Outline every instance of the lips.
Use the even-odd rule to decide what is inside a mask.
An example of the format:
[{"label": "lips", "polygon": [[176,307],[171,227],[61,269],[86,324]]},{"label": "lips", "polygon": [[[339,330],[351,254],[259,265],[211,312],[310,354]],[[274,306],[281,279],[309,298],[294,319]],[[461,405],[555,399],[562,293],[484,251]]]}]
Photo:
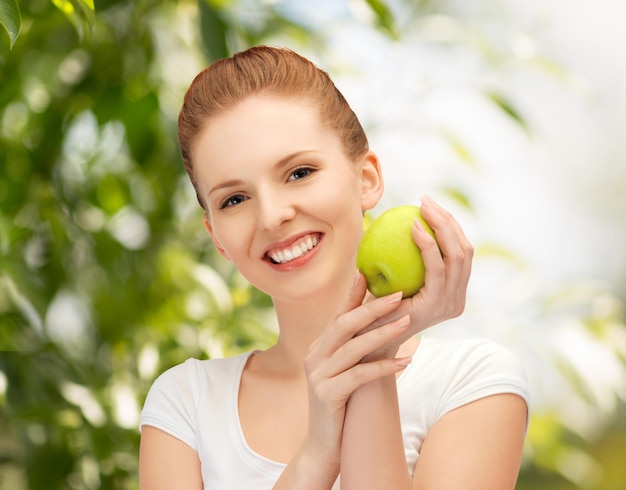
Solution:
[{"label": "lips", "polygon": [[270,248],[264,255],[274,264],[286,264],[308,253],[318,245],[320,240],[320,233],[311,233],[299,237],[288,245]]}]

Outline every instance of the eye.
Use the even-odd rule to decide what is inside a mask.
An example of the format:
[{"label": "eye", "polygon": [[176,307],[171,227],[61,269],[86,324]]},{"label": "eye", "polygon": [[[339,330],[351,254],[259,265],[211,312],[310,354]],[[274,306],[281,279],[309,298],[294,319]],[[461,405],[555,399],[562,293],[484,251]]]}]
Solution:
[{"label": "eye", "polygon": [[296,169],[290,174],[288,181],[294,181],[301,180],[311,175],[315,170],[315,169],[308,167],[300,167]]},{"label": "eye", "polygon": [[223,209],[228,207],[232,207],[237,205],[247,200],[247,197],[243,195],[239,194],[235,194],[226,198],[225,200],[220,203],[219,209]]}]

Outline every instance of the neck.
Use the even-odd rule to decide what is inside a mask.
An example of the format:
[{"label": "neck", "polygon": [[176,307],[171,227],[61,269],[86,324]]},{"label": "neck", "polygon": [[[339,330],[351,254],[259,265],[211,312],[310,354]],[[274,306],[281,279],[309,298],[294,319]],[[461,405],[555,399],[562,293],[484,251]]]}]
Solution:
[{"label": "neck", "polygon": [[353,278],[349,274],[346,279],[335,287],[326,289],[318,294],[287,301],[273,301],[279,325],[279,337],[277,343],[266,352],[271,355],[287,369],[291,372],[303,372],[303,363],[311,345],[336,316],[342,303],[347,296]]}]

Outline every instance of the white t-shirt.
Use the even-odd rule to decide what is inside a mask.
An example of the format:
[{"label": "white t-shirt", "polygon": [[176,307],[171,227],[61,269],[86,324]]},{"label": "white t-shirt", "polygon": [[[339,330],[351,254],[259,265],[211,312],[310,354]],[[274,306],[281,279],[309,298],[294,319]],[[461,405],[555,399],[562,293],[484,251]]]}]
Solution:
[{"label": "white t-shirt", "polygon": [[[140,426],[147,425],[153,426],[179,439],[198,452],[205,489],[216,490],[256,490],[271,489],[286,465],[268,459],[254,452],[246,443],[238,416],[238,393],[241,376],[250,352],[230,358],[206,360],[191,359],[166,371],[155,382],[149,392],[141,415]],[[465,404],[490,395],[502,393],[514,393],[529,401],[526,373],[517,358],[505,348],[489,340],[459,340],[441,339],[422,335],[412,362],[398,377],[397,384],[404,445],[408,469],[412,476],[424,440],[429,430],[442,415]]]}]

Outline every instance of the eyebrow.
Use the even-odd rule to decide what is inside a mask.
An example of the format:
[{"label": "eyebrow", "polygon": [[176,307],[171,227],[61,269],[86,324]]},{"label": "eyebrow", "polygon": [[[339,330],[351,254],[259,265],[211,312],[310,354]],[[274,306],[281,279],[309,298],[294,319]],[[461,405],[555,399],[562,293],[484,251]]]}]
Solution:
[{"label": "eyebrow", "polygon": [[[290,163],[294,159],[307,154],[316,152],[314,150],[302,150],[289,154],[277,161],[274,166],[274,170],[279,170],[283,167]],[[231,179],[218,184],[214,186],[208,191],[207,196],[218,190],[225,189],[233,187],[241,186],[245,182],[240,179]]]}]

